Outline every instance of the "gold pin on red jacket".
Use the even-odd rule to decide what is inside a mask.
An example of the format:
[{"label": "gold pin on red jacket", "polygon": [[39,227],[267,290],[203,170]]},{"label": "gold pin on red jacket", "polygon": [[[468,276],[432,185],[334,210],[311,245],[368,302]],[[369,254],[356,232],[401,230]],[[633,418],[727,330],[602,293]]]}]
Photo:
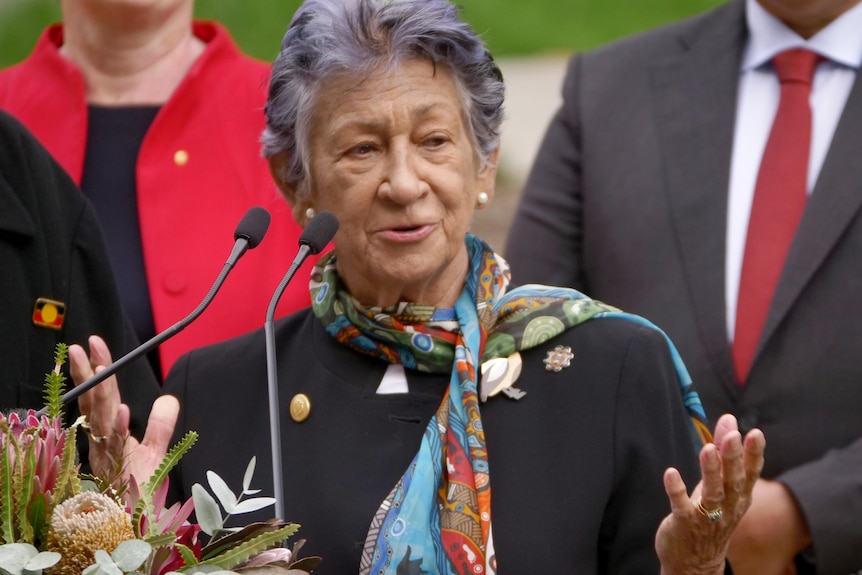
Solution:
[{"label": "gold pin on red jacket", "polygon": [[36,300],[32,317],[34,325],[57,330],[61,329],[63,324],[66,308],[65,303],[55,300],[41,297]]}]

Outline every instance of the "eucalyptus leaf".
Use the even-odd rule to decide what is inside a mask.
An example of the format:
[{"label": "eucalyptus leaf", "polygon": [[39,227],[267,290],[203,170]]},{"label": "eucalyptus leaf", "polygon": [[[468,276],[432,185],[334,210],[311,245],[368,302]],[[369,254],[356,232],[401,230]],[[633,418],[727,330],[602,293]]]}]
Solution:
[{"label": "eucalyptus leaf", "polygon": [[227,514],[233,514],[237,503],[237,497],[228,486],[224,480],[216,473],[212,471],[207,471],[206,475],[211,489],[218,499]]},{"label": "eucalyptus leaf", "polygon": [[38,549],[30,543],[10,543],[8,544],[0,545],[0,560],[4,560],[9,557],[19,557],[25,560],[25,561],[39,553]]},{"label": "eucalyptus leaf", "polygon": [[113,560],[109,554],[104,550],[99,549],[94,552],[94,557],[96,564],[100,565],[105,564],[113,564]]},{"label": "eucalyptus leaf", "polygon": [[213,497],[199,483],[195,483],[192,487],[192,495],[194,502],[195,511],[198,523],[204,533],[211,536],[217,531],[223,527],[224,522],[218,505]]},{"label": "eucalyptus leaf", "polygon": [[248,493],[251,483],[252,478],[255,470],[256,464],[256,456],[252,456],[250,460],[246,470],[244,474],[243,483],[243,493]]},{"label": "eucalyptus leaf", "polygon": [[245,495],[254,495],[261,492],[261,489],[248,489],[241,492]]},{"label": "eucalyptus leaf", "polygon": [[120,543],[111,554],[112,559],[123,572],[129,572],[134,571],[143,564],[145,560],[149,557],[152,551],[151,545],[144,541],[137,539],[132,539]]},{"label": "eucalyptus leaf", "polygon": [[104,564],[99,564],[99,571],[100,575],[124,575],[122,570],[114,563],[106,563]]},{"label": "eucalyptus leaf", "polygon": [[274,504],[277,499],[270,497],[259,497],[240,501],[236,506],[233,513],[236,515],[255,511]]},{"label": "eucalyptus leaf", "polygon": [[0,569],[13,575],[21,575],[25,565],[34,557],[38,554],[38,550],[33,546],[29,544],[17,543],[11,543],[0,546]]},{"label": "eucalyptus leaf", "polygon": [[96,563],[86,568],[82,573],[82,575],[123,575],[119,568],[114,563]]},{"label": "eucalyptus leaf", "polygon": [[49,552],[41,552],[30,559],[24,567],[28,571],[40,571],[53,566],[62,558],[61,554],[54,552]]},{"label": "eucalyptus leaf", "polygon": [[30,544],[24,543],[9,543],[11,544],[0,545],[0,566],[9,562],[19,563],[22,567],[33,557],[39,553],[36,547]]}]

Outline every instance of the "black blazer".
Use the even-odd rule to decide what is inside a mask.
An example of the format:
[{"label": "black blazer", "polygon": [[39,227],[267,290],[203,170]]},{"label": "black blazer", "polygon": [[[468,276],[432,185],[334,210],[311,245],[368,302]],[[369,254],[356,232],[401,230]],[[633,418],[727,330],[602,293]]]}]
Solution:
[{"label": "black blazer", "polygon": [[[2,277],[0,286],[0,409],[43,407],[44,375],[52,369],[56,343],[87,345],[88,335],[97,334],[104,338],[116,359],[133,348],[137,342],[120,304],[110,263],[95,213],[90,204],[63,170],[17,120],[0,110],[0,266]],[[158,391],[156,380],[146,361],[138,361],[118,373],[123,400],[131,405],[134,430],[137,434],[143,429],[150,406]],[[65,317],[60,330],[37,326],[33,321],[36,298],[48,298],[65,303]],[[67,423],[78,415],[77,404],[68,409]],[[73,387],[70,377],[66,388]]]},{"label": "black blazer", "polygon": [[[532,573],[659,573],[654,546],[655,530],[670,508],[661,482],[664,469],[677,465],[691,488],[700,476],[687,418],[666,344],[659,332],[619,319],[592,320],[523,354],[523,373],[515,385],[528,393],[518,402],[499,394],[481,406],[491,469],[493,528],[499,568],[502,575]],[[371,517],[413,458],[427,423],[439,404],[449,377],[408,371],[409,394],[375,394],[387,364],[338,345],[308,309],[276,323],[279,393],[284,459],[285,519],[302,524],[298,536],[308,540],[303,554],[321,554],[320,575],[355,573]],[[237,490],[249,458],[257,456],[256,486],[271,495],[272,489],[264,335],[263,330],[188,353],[172,369],[164,386],[182,402],[178,433],[191,429],[200,432],[200,440],[183,459],[173,479],[187,497],[194,482],[206,485],[205,470],[214,470]],[[556,344],[570,345],[575,354],[572,366],[554,374],[545,370],[543,360]],[[301,424],[290,419],[288,403],[300,391],[310,396],[310,418]],[[257,517],[272,516],[271,508]]]},{"label": "black blazer", "polygon": [[768,441],[764,476],[784,481],[800,503],[813,537],[819,574],[843,575],[862,569],[862,416],[858,413],[862,397],[862,74],[858,74],[799,228],[773,303],[747,385],[741,389],[735,381],[725,323],[725,240],[728,187],[740,61],[747,34],[743,1],[735,0],[701,16],[616,43],[571,59],[564,87],[564,103],[549,128],[530,177],[509,238],[507,256],[518,280],[574,286],[601,300],[650,318],[676,342],[712,421],[723,412],[735,413],[744,429],[760,426]]}]

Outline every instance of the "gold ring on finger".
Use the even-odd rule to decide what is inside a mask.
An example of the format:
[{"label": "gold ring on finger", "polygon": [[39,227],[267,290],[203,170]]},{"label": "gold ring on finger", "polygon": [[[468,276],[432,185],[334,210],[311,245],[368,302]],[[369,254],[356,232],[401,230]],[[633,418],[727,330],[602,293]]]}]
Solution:
[{"label": "gold ring on finger", "polygon": [[699,513],[706,517],[709,522],[713,523],[717,522],[721,520],[723,516],[723,511],[720,506],[714,509],[710,510],[705,508],[702,503],[702,499],[699,497],[695,505],[695,506]]},{"label": "gold ring on finger", "polygon": [[96,443],[102,443],[106,441],[109,437],[102,435],[95,435],[92,430],[88,417],[87,419],[86,415],[84,420],[81,424],[81,426],[87,434],[92,441]]}]

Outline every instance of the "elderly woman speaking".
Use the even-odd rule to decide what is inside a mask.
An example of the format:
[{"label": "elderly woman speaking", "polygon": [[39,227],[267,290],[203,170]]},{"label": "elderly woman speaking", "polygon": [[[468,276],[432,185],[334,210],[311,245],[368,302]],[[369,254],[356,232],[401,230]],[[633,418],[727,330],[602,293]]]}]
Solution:
[{"label": "elderly woman speaking", "polygon": [[[473,213],[493,197],[504,89],[501,74],[480,40],[446,0],[307,0],[293,18],[273,67],[263,140],[273,176],[301,225],[324,209],[340,219],[334,251],[320,260],[311,277],[312,307],[275,323],[281,405],[286,519],[300,523],[306,551],[324,557],[316,573],[430,574],[629,573],[723,574],[728,537],[747,507],[763,460],[764,438],[758,430],[742,440],[730,415],[718,422],[715,443],[699,444],[707,435],[696,395],[672,344],[649,323],[567,289],[530,285],[513,288],[507,263],[468,230]],[[264,471],[269,443],[264,330],[185,354],[165,382],[183,409],[166,399],[156,404],[147,437],[131,454],[133,470],[163,451],[178,409],[178,432],[195,428],[202,438],[181,463],[175,480],[186,495],[209,469],[239,485],[245,462],[256,453]],[[104,389],[84,402],[93,428],[123,433],[122,420]],[[92,368],[79,348],[73,354],[76,380],[87,376]],[[107,362],[106,350],[95,345],[94,364]],[[689,497],[685,484],[696,484],[700,472],[703,478]]]}]

